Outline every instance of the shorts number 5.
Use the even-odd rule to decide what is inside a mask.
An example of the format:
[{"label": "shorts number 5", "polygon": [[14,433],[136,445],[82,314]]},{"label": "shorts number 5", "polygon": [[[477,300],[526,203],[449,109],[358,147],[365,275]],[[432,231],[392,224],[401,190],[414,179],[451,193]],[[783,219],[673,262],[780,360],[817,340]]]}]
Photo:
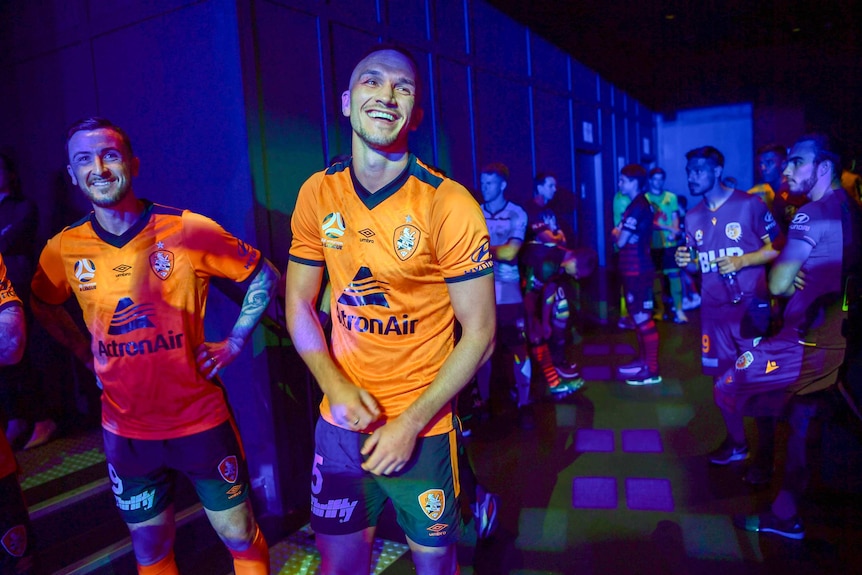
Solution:
[{"label": "shorts number 5", "polygon": [[313,463],[312,472],[311,492],[315,495],[319,494],[322,488],[323,478],[322,474],[318,467],[318,466],[323,464],[323,460],[322,456],[315,454]]}]

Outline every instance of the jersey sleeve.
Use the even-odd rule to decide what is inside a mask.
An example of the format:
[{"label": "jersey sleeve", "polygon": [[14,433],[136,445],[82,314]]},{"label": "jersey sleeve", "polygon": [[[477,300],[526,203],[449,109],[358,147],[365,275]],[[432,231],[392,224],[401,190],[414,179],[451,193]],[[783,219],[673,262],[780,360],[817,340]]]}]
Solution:
[{"label": "jersey sleeve", "polygon": [[[435,250],[442,274],[446,282],[455,282],[493,272],[493,265],[490,252],[490,238],[480,206],[465,188],[451,180],[444,180],[437,192],[432,220]],[[520,210],[520,222],[521,238],[526,229],[526,212]]]},{"label": "jersey sleeve", "polygon": [[[632,201],[632,203],[627,207],[622,216],[621,221],[621,228],[627,230],[633,233],[638,233],[638,223],[646,217],[645,214],[644,205],[649,206],[647,201],[642,202]],[[650,211],[649,215],[650,223],[652,220],[652,214]]]},{"label": "jersey sleeve", "polygon": [[789,226],[787,235],[788,241],[793,240],[800,240],[805,242],[815,248],[819,243],[824,230],[829,224],[822,221],[822,213],[811,204],[807,204],[799,208]]},{"label": "jersey sleeve", "polygon": [[320,223],[316,215],[315,206],[316,191],[322,183],[323,173],[317,173],[307,180],[300,189],[291,220],[292,241],[289,253],[290,260],[308,265],[319,266],[324,266],[323,248],[320,238]]},{"label": "jersey sleeve", "polygon": [[41,253],[36,271],[31,282],[31,294],[47,304],[59,305],[65,302],[72,294],[63,265],[60,249],[63,236],[59,234],[49,240]]},{"label": "jersey sleeve", "polygon": [[781,233],[772,213],[768,208],[765,202],[759,196],[751,195],[749,203],[752,214],[754,228],[759,238],[769,237],[770,241],[774,242]]},{"label": "jersey sleeve", "polygon": [[0,310],[15,305],[21,305],[22,302],[15,291],[14,287],[7,277],[7,271],[1,255],[0,256]]},{"label": "jersey sleeve", "polygon": [[514,210],[516,217],[513,227],[512,239],[515,239],[521,241],[525,241],[528,222],[528,217],[526,211],[518,205],[518,209]]},{"label": "jersey sleeve", "polygon": [[236,282],[242,282],[249,278],[259,265],[261,258],[259,251],[226,231],[223,227],[208,217],[186,210],[182,212],[183,226],[183,240],[188,249],[188,254],[196,273],[230,279]]}]

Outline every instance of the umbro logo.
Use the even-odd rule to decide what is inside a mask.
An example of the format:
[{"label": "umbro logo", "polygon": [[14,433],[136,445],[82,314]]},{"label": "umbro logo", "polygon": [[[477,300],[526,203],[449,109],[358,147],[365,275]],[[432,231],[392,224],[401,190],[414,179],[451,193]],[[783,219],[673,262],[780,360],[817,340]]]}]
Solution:
[{"label": "umbro logo", "polygon": [[389,308],[389,305],[385,295],[388,290],[388,284],[375,279],[372,273],[368,267],[363,266],[359,270],[352,281],[348,285],[338,299],[338,303],[347,306],[357,307],[373,305]]},{"label": "umbro logo", "polygon": [[122,277],[131,276],[130,270],[132,269],[132,266],[124,264],[121,264],[113,268],[113,271],[116,272],[115,277]]},{"label": "umbro logo", "polygon": [[118,303],[111,321],[108,331],[109,335],[119,335],[129,333],[138,329],[153,328],[156,326],[149,320],[149,316],[154,314],[154,308],[153,304],[135,304],[131,298],[122,298]]}]

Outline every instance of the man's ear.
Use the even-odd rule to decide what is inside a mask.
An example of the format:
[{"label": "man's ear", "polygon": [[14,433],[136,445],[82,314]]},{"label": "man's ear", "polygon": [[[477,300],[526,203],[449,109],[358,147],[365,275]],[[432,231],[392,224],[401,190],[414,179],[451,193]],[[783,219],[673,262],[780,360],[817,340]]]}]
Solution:
[{"label": "man's ear", "polygon": [[70,176],[72,184],[76,186],[78,185],[78,182],[73,169],[72,169],[71,165],[67,165],[66,170],[67,168],[67,171]]},{"label": "man's ear", "polygon": [[341,96],[341,106],[342,114],[346,117],[350,116],[350,90],[345,90]]},{"label": "man's ear", "polygon": [[133,157],[131,164],[132,164],[131,169],[131,174],[133,177],[137,177],[139,172],[140,163],[140,159],[137,157]]},{"label": "man's ear", "polygon": [[500,187],[501,191],[505,191],[505,190],[507,187],[508,182],[506,180],[502,180],[500,183]]},{"label": "man's ear", "polygon": [[411,119],[410,130],[415,131],[418,127],[424,117],[424,109],[421,107],[415,107],[412,113]]}]

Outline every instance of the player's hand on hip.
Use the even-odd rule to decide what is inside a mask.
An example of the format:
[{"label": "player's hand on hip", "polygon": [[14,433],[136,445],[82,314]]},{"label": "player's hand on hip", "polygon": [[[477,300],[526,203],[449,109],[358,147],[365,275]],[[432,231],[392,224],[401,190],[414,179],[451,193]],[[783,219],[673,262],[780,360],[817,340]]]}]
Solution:
[{"label": "player's hand on hip", "polygon": [[416,436],[412,429],[404,425],[396,418],[376,430],[368,437],[363,445],[361,453],[366,459],[361,468],[375,475],[390,475],[401,471],[409,460],[415,447]]},{"label": "player's hand on hip", "polygon": [[219,370],[227,366],[234,361],[241,351],[241,346],[229,338],[220,342],[206,342],[198,346],[195,352],[195,357],[198,370],[207,379],[212,379],[217,374]]}]

